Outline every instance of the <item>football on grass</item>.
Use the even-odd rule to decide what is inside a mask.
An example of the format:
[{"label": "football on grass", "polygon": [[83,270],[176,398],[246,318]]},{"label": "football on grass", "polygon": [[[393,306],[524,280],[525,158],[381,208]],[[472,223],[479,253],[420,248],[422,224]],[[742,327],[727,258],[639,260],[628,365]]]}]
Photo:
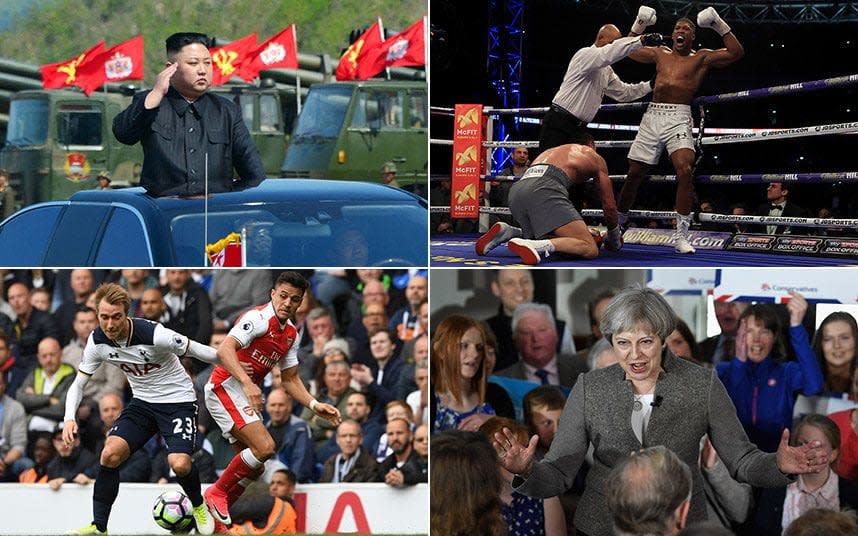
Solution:
[{"label": "football on grass", "polygon": [[192,505],[188,497],[180,491],[176,490],[171,490],[162,493],[156,500],[153,506],[153,516],[154,520],[159,526],[172,532],[187,532],[193,525]]}]

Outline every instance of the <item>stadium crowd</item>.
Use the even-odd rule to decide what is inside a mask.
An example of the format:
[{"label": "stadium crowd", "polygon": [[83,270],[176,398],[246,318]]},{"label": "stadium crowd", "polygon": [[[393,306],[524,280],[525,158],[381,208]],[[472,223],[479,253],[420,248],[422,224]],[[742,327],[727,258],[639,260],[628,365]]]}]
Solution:
[{"label": "stadium crowd", "polygon": [[[671,306],[651,290],[588,288],[589,336],[571,348],[564,341],[568,326],[555,319],[554,307],[534,302],[534,274],[526,269],[493,270],[486,285],[474,284],[475,296],[489,290],[499,302],[496,316],[475,319],[473,303],[460,307],[443,299],[433,303],[431,371],[432,401],[431,525],[433,534],[576,534],[679,534],[689,534],[704,519],[700,534],[781,534],[806,513],[821,519],[815,508],[835,512],[858,509],[858,351],[858,326],[852,313],[829,313],[814,330],[808,300],[794,291],[786,304],[716,302],[714,311],[721,333],[708,338],[697,337]],[[634,450],[661,444],[680,457],[652,451],[635,466],[624,461]],[[457,452],[494,452],[494,467],[463,462]],[[802,448],[815,468],[787,469],[784,459]],[[630,494],[642,471],[654,472],[671,466],[664,480],[648,478],[642,488]],[[450,497],[444,489],[463,489],[480,497]],[[855,517],[846,516],[847,534],[858,534]],[[509,459],[518,456],[530,463],[517,465]],[[610,516],[597,515],[600,508],[610,509]],[[483,516],[474,516],[470,508],[479,508]]]},{"label": "stadium crowd", "polygon": [[[264,481],[270,485],[269,496],[288,503],[296,483],[335,482],[384,482],[396,488],[428,481],[428,278],[426,272],[368,270],[302,271],[312,284],[293,320],[298,330],[299,375],[312,395],[339,408],[344,420],[336,429],[293,401],[279,385],[279,368],[264,381],[264,421],[276,444],[276,457],[267,463]],[[196,341],[216,348],[244,310],[270,302],[271,287],[279,272],[268,270],[222,270],[212,271],[123,269],[118,271],[77,269],[73,270],[3,270],[0,300],[0,477],[4,482],[47,483],[56,491],[65,485],[90,485],[96,478],[106,435],[132,395],[124,373],[114,366],[101,366],[87,384],[77,417],[80,433],[72,446],[62,444],[62,425],[66,396],[90,334],[98,325],[93,292],[102,282],[116,282],[132,296],[130,316],[157,322]],[[213,366],[186,356],[181,362],[194,384],[199,404],[197,451],[192,455],[203,483],[213,483],[235,454],[206,410],[202,395]],[[121,482],[175,482],[163,440],[158,436],[119,467]],[[236,524],[251,518],[255,508],[250,504],[236,519]]]}]

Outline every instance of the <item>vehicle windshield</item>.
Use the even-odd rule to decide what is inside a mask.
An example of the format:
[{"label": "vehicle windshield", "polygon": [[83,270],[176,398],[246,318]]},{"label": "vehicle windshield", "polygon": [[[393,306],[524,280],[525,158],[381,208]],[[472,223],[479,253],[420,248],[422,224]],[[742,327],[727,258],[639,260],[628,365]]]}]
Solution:
[{"label": "vehicle windshield", "polygon": [[11,146],[27,146],[44,144],[47,138],[49,105],[47,99],[16,99],[11,101],[7,137],[7,144]]},{"label": "vehicle windshield", "polygon": [[314,89],[310,91],[301,113],[294,133],[293,140],[302,137],[317,137],[334,138],[338,137],[346,115],[353,90],[353,86],[328,86]]},{"label": "vehicle windshield", "polygon": [[57,117],[57,126],[58,130],[57,141],[61,146],[100,146],[102,142],[102,114],[100,108],[94,105],[82,104],[63,104],[58,108]]},{"label": "vehicle windshield", "polygon": [[320,202],[307,206],[293,207],[283,204],[256,210],[238,210],[230,212],[209,213],[207,218],[200,214],[180,215],[172,218],[171,225],[178,266],[200,265],[203,259],[204,244],[214,244],[234,233],[241,239],[242,247],[233,249],[243,256],[245,266],[325,266],[422,265],[426,264],[427,236],[425,210],[417,205],[388,205],[384,204],[356,205]]}]

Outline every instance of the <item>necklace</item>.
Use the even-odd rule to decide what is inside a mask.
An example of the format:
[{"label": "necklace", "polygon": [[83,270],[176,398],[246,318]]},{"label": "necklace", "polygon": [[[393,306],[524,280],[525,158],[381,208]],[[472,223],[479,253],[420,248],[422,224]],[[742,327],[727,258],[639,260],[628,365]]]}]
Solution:
[{"label": "necklace", "polygon": [[644,395],[634,395],[634,400],[633,409],[636,413],[637,412],[641,411],[643,409],[642,396]]}]

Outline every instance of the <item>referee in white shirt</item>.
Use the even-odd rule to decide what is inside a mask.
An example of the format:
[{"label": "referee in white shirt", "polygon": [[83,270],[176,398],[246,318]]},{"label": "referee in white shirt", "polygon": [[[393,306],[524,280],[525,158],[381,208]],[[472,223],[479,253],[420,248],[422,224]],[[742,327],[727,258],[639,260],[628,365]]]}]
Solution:
[{"label": "referee in white shirt", "polygon": [[550,109],[544,117],[540,135],[540,152],[549,148],[570,143],[586,144],[593,138],[586,130],[587,123],[593,119],[606,95],[620,102],[629,102],[652,92],[653,80],[633,84],[623,83],[609,66],[644,46],[656,46],[662,44],[662,36],[658,34],[649,34],[638,37],[623,37],[615,25],[609,24],[601,27],[593,45],[578,50],[571,59],[562,83],[552,102]]}]

